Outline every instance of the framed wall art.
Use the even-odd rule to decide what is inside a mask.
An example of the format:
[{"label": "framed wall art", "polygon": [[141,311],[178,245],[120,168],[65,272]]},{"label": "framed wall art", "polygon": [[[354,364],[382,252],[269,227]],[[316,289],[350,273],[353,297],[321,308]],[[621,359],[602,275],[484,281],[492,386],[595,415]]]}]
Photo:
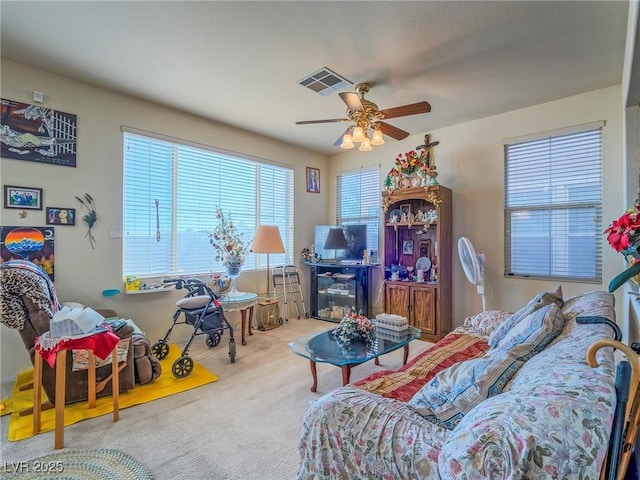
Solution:
[{"label": "framed wall art", "polygon": [[414,245],[414,241],[412,240],[404,240],[403,243],[403,254],[406,255],[413,255]]},{"label": "framed wall art", "polygon": [[0,263],[14,259],[18,259],[27,260],[43,268],[53,282],[55,279],[55,254],[54,250],[55,238],[55,234],[54,227],[33,227],[11,226],[0,226]]},{"label": "framed wall art", "polygon": [[27,209],[42,210],[42,190],[41,188],[4,185],[4,208]]},{"label": "framed wall art", "polygon": [[0,140],[0,153],[3,158],[38,162],[71,167],[76,167],[77,137],[77,120],[76,115],[58,111],[39,105],[32,105],[2,98],[0,102],[2,121]]},{"label": "framed wall art", "polygon": [[46,207],[46,225],[54,225],[71,226],[75,225],[75,217],[76,213],[75,208],[50,207]]},{"label": "framed wall art", "polygon": [[315,168],[307,167],[306,170],[306,174],[307,192],[314,193],[320,193],[320,170]]}]

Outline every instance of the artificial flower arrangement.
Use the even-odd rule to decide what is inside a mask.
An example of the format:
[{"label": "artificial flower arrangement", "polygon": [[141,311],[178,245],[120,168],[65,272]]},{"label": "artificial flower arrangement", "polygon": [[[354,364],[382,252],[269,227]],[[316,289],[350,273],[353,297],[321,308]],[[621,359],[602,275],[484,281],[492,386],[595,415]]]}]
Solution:
[{"label": "artificial flower arrangement", "polygon": [[218,225],[210,235],[210,244],[216,249],[216,261],[220,261],[224,267],[233,266],[242,266],[250,247],[248,243],[246,246],[242,240],[242,233],[238,232],[231,218],[231,213],[226,217],[220,208],[216,208],[216,217],[219,221]]},{"label": "artificial flower arrangement", "polygon": [[385,180],[385,186],[390,187],[395,180],[402,176],[410,176],[418,173],[425,177],[435,178],[437,174],[435,165],[431,166],[429,162],[428,154],[426,150],[419,150],[418,152],[412,150],[403,154],[398,154],[394,162],[394,166],[389,172]]},{"label": "artificial flower arrangement", "polygon": [[604,231],[607,236],[607,240],[611,247],[618,252],[623,254],[629,264],[629,268],[614,278],[609,285],[609,291],[612,292],[629,279],[634,279],[637,283],[640,279],[637,277],[640,272],[640,255],[638,251],[640,244],[640,205],[636,204],[635,206],[630,208],[620,217],[612,222]]},{"label": "artificial flower arrangement", "polygon": [[375,337],[375,327],[369,319],[363,315],[358,313],[353,309],[349,309],[338,326],[333,331],[333,336],[339,343],[348,344],[359,341],[364,342],[372,342]]}]

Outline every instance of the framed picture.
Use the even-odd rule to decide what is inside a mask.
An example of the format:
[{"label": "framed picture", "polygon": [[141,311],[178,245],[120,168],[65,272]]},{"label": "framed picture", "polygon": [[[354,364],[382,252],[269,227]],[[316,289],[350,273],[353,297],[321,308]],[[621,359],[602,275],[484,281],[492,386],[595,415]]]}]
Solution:
[{"label": "framed picture", "polygon": [[406,214],[408,216],[411,212],[411,205],[409,204],[401,204],[400,207],[402,214]]},{"label": "framed picture", "polygon": [[71,226],[75,225],[75,208],[51,207],[46,207],[46,225],[54,225]]},{"label": "framed picture", "polygon": [[308,167],[306,169],[306,174],[307,192],[314,193],[320,193],[320,173],[319,169]]},{"label": "framed picture", "polygon": [[12,259],[27,260],[41,267],[48,275],[52,281],[55,281],[55,227],[0,226],[0,264]]},{"label": "framed picture", "polygon": [[77,135],[77,115],[54,110],[40,105],[32,105],[3,98],[0,101],[0,112],[3,120],[2,141],[0,145],[0,157],[72,167],[76,167]]},{"label": "framed picture", "polygon": [[5,185],[4,188],[4,208],[29,209],[42,210],[42,188],[25,187]]},{"label": "framed picture", "polygon": [[414,240],[404,240],[403,243],[403,254],[406,255],[413,255]]}]

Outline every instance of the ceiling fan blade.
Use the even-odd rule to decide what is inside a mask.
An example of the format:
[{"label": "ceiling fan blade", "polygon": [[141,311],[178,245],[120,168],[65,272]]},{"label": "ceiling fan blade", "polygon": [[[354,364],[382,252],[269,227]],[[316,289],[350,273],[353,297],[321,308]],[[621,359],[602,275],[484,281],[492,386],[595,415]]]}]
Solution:
[{"label": "ceiling fan blade", "polygon": [[363,107],[361,101],[359,97],[356,93],[348,92],[342,92],[338,94],[347,106],[349,110],[354,111],[362,111]]},{"label": "ceiling fan blade", "polygon": [[388,109],[381,110],[378,112],[383,114],[383,118],[387,119],[418,114],[427,113],[431,111],[431,106],[428,102],[425,101],[416,103]]},{"label": "ceiling fan blade", "polygon": [[403,130],[391,125],[384,122],[376,122],[383,134],[387,135],[397,140],[401,140],[409,136],[409,133]]},{"label": "ceiling fan blade", "polygon": [[341,122],[350,121],[349,119],[345,118],[340,118],[338,119],[333,119],[317,120],[301,121],[297,121],[296,124],[301,125],[308,124],[329,123]]}]

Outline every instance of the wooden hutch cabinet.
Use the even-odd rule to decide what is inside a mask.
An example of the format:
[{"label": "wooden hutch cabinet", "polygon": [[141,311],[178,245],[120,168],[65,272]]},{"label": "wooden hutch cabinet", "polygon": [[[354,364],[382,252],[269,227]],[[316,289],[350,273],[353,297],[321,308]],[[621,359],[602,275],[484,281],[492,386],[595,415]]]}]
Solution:
[{"label": "wooden hutch cabinet", "polygon": [[[451,330],[452,316],[452,191],[440,185],[433,186],[401,188],[382,191],[384,223],[384,254],[383,258],[385,269],[384,294],[384,312],[406,316],[411,325],[422,329],[422,340],[436,342]],[[416,281],[417,271],[421,266],[424,273],[424,281]],[[392,271],[398,271],[399,279],[391,278]]]}]

